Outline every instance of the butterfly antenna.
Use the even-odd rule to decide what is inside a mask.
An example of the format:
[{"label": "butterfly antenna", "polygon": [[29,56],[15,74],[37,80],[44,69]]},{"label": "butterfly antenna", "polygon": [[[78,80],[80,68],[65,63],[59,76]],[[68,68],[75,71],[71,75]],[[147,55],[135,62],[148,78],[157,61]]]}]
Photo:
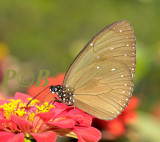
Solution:
[{"label": "butterfly antenna", "polygon": [[44,91],[48,88],[51,86],[49,86],[47,87],[40,92],[29,101],[26,106],[28,106],[31,102],[33,100],[37,97]]}]

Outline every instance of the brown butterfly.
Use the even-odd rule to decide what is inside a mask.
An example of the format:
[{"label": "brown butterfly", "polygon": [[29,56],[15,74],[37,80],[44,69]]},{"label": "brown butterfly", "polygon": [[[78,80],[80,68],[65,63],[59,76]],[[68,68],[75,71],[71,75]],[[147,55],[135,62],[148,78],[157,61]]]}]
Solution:
[{"label": "brown butterfly", "polygon": [[50,103],[54,101],[63,102],[68,105],[72,105],[100,119],[109,120],[116,118],[125,108],[129,102],[132,95],[133,89],[133,78],[135,73],[136,59],[136,42],[133,29],[129,22],[125,20],[120,20],[106,27],[101,31],[94,37],[88,43],[82,50],[78,55],[70,66],[65,76],[63,84],[64,85],[50,86],[51,93],[56,93],[59,99],[53,98]]}]

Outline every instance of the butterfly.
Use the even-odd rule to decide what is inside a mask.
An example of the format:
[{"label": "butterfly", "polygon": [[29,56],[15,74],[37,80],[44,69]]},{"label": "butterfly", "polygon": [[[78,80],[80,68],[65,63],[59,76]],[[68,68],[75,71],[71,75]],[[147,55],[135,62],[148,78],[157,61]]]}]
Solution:
[{"label": "butterfly", "polygon": [[102,30],[91,39],[76,57],[73,62],[70,66],[64,78],[63,85],[51,86],[49,87],[52,94],[56,93],[58,97],[54,97],[51,101],[52,103],[56,101],[66,103],[66,105],[70,105],[78,108],[100,119],[107,120],[111,120],[117,117],[125,109],[128,104],[133,92],[133,78],[135,74],[136,60],[136,41],[133,29],[131,25],[128,21],[124,20],[120,20],[109,25]]}]

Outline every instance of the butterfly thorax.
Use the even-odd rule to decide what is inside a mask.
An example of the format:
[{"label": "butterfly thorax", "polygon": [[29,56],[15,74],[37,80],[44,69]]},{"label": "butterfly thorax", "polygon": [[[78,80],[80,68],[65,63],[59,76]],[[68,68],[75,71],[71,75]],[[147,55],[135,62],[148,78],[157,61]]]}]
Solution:
[{"label": "butterfly thorax", "polygon": [[58,86],[50,86],[50,92],[54,94],[55,93],[59,98],[61,102],[66,103],[66,105],[73,105],[74,103],[74,96],[75,96],[73,92],[73,89],[66,87],[65,87],[61,85],[56,85]]}]

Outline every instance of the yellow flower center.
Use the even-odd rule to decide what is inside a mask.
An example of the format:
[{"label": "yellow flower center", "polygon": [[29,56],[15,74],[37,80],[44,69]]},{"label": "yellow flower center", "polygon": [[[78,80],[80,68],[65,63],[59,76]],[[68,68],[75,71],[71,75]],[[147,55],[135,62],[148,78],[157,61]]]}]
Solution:
[{"label": "yellow flower center", "polygon": [[55,108],[54,107],[51,103],[49,106],[48,102],[45,102],[45,103],[41,105],[38,105],[36,104],[40,102],[37,99],[33,100],[31,99],[33,98],[29,98],[27,99],[31,101],[32,102],[28,105],[28,107],[26,103],[24,103],[20,100],[19,99],[17,100],[10,99],[9,101],[11,102],[7,103],[4,103],[4,104],[0,106],[0,109],[3,109],[3,113],[6,119],[10,119],[11,115],[14,114],[22,118],[27,118],[31,123],[33,120],[35,115],[39,113],[45,112],[49,112],[51,108]]}]

